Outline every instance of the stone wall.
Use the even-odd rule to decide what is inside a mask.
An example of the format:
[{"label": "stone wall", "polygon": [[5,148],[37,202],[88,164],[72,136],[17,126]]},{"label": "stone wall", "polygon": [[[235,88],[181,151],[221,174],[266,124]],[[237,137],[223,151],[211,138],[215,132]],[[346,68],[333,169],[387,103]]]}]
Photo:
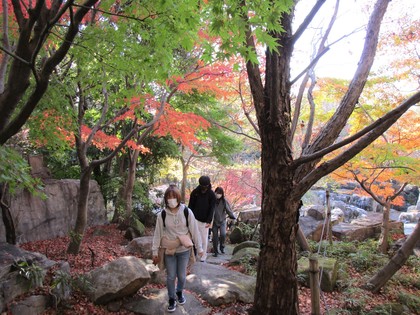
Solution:
[{"label": "stone wall", "polygon": [[[79,180],[67,179],[60,180],[50,179],[44,179],[44,192],[47,196],[45,200],[32,195],[26,191],[22,191],[11,197],[10,204],[10,210],[15,224],[17,240],[18,243],[24,243],[30,241],[43,240],[56,237],[67,236],[70,230],[74,228],[77,212],[77,208],[79,189]],[[93,226],[107,223],[105,204],[100,188],[96,181],[90,181],[90,194],[88,202],[88,225]],[[5,230],[3,220],[0,223],[0,242],[5,242]]]}]

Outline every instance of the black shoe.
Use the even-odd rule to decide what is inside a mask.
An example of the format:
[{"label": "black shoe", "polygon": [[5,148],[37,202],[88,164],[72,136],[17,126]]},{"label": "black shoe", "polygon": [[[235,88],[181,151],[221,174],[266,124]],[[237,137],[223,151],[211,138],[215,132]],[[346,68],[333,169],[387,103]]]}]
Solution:
[{"label": "black shoe", "polygon": [[214,254],[213,252],[213,257],[218,257],[218,253],[216,251]]},{"label": "black shoe", "polygon": [[224,248],[221,248],[220,251],[222,254],[225,254]]},{"label": "black shoe", "polygon": [[176,309],[176,303],[175,299],[170,298],[169,300],[169,304],[167,308],[167,311],[170,312],[174,312]]},{"label": "black shoe", "polygon": [[186,303],[186,299],[183,295],[182,292],[176,292],[177,297],[178,301],[178,304],[182,305]]}]

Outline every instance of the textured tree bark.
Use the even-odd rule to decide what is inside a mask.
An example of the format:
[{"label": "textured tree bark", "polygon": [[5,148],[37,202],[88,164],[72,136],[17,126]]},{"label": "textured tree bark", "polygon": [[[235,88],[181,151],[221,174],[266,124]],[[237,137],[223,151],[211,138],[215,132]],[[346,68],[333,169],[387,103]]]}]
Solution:
[{"label": "textured tree bark", "polygon": [[80,186],[78,202],[76,222],[73,230],[70,234],[70,241],[69,245],[66,253],[76,255],[79,253],[81,244],[87,224],[87,207],[90,189],[91,167],[88,167],[83,170],[80,181]]},{"label": "textured tree bark", "polygon": [[379,243],[379,249],[382,254],[386,254],[388,250],[388,246],[389,228],[389,223],[390,209],[391,205],[389,200],[384,204],[383,217],[381,228],[381,233]]},{"label": "textured tree bark", "polygon": [[6,242],[10,244],[15,245],[16,243],[16,234],[15,227],[12,215],[11,215],[9,206],[9,202],[6,202],[7,190],[4,184],[0,184],[0,204],[2,216],[2,219],[4,224],[6,235]]},{"label": "textured tree bark", "polygon": [[397,252],[390,260],[387,265],[383,267],[380,271],[371,278],[365,286],[365,289],[377,293],[387,282],[405,263],[411,254],[413,254],[413,250],[417,243],[420,239],[420,220],[419,220],[413,232],[406,240],[399,250]]},{"label": "textured tree bark", "polygon": [[128,223],[132,216],[133,202],[132,203],[134,186],[136,175],[136,170],[137,162],[139,155],[140,151],[139,150],[134,150],[131,155],[130,153],[128,172],[126,181],[125,186],[124,196],[125,202],[125,212],[124,217],[126,222]]}]

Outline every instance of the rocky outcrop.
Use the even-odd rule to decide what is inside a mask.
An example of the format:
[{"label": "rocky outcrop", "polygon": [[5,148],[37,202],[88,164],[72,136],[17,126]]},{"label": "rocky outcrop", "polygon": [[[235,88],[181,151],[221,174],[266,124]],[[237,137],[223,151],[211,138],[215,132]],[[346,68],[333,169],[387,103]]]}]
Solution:
[{"label": "rocky outcrop", "polygon": [[[33,195],[26,191],[21,191],[12,196],[10,200],[10,211],[12,215],[16,230],[17,242],[22,243],[33,241],[49,239],[56,237],[66,236],[71,229],[74,228],[77,212],[77,207],[79,191],[79,180],[69,179],[58,180],[50,179],[44,179],[44,190],[45,198]],[[106,211],[103,197],[97,182],[92,180],[90,183],[90,193],[88,203],[88,226],[102,225],[107,222],[106,215]],[[5,242],[5,232],[4,225],[0,222],[0,242]]]},{"label": "rocky outcrop", "polygon": [[[362,241],[369,238],[378,238],[381,233],[382,218],[382,214],[375,213],[371,213],[359,219],[352,220],[351,223],[345,223],[345,222],[333,225],[332,230],[332,234],[340,240],[351,241]],[[389,228],[393,233],[402,234],[404,233],[403,227],[403,223],[391,220],[389,222]]]},{"label": "rocky outcrop", "polygon": [[[33,252],[26,251],[15,246],[5,243],[0,243],[0,312],[3,312],[6,308],[7,303],[11,302],[15,298],[23,294],[36,287],[41,286],[44,278],[48,270],[52,267],[56,265],[56,262],[50,260],[42,254]],[[22,307],[18,307],[17,310],[21,313],[12,313],[15,314],[24,314],[25,302]]]}]

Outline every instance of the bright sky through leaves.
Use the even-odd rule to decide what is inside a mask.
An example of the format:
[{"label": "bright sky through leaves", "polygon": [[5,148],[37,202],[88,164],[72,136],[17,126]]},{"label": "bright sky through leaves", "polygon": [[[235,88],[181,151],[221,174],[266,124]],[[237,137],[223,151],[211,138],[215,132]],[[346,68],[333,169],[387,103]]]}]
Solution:
[{"label": "bright sky through leaves", "polygon": [[[315,70],[318,77],[333,77],[346,79],[350,79],[354,74],[360,55],[365,34],[365,28],[369,15],[372,10],[373,1],[367,0],[341,0],[340,2],[338,15],[334,30],[330,36],[329,44],[348,34],[354,33],[332,46],[330,50],[321,60]],[[327,0],[325,4],[321,10],[322,14],[311,23],[311,26],[298,42],[294,53],[300,62],[294,64],[292,70],[292,77],[296,76],[308,63],[308,59],[312,51],[311,49],[315,42],[313,39],[319,31],[318,27],[322,26],[324,30],[328,24],[334,8],[336,1],[332,0]],[[386,32],[393,28],[398,19],[407,14],[416,20],[420,19],[420,0],[392,0],[381,29],[381,33]],[[295,28],[298,26],[316,1],[300,1],[296,7],[295,20]],[[387,61],[376,60],[373,69]]]}]

